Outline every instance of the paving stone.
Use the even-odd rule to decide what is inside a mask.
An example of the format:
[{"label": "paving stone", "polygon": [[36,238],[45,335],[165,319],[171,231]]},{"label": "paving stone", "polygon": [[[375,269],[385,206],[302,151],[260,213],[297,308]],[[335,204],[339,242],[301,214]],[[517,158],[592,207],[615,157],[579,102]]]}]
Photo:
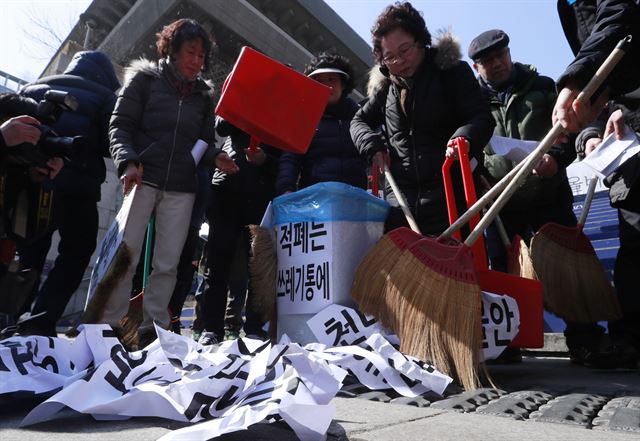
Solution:
[{"label": "paving stone", "polygon": [[477,408],[476,412],[482,414],[501,416],[513,418],[519,420],[524,420],[528,418],[530,413],[536,410],[542,405],[546,403],[554,397],[544,392],[538,391],[519,391],[501,397]]},{"label": "paving stone", "polygon": [[391,404],[395,404],[408,405],[418,407],[427,407],[431,405],[431,401],[423,397],[416,397],[414,398],[410,397],[406,397],[401,397],[395,398],[390,401]]},{"label": "paving stone", "polygon": [[536,412],[532,412],[529,419],[540,422],[548,422],[589,427],[593,418],[609,399],[600,395],[574,393],[558,397],[541,406]]},{"label": "paving stone", "polygon": [[459,412],[471,412],[475,411],[477,407],[488,403],[489,401],[494,400],[507,393],[503,390],[488,388],[484,388],[471,391],[468,391],[460,394],[431,404],[431,407],[439,408],[449,410],[453,410]]},{"label": "paving stone", "polygon": [[612,430],[633,432],[640,433],[640,397],[621,397],[613,399],[607,403],[592,422],[594,430]]},{"label": "paving stone", "polygon": [[372,391],[361,394],[357,394],[357,398],[362,399],[373,401],[382,402],[390,402],[395,396],[392,397],[387,391]]}]

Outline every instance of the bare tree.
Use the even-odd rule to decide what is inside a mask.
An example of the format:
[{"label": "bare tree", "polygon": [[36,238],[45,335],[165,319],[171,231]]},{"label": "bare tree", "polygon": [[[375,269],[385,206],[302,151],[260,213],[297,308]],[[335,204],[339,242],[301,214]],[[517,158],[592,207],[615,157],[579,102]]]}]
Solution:
[{"label": "bare tree", "polygon": [[30,44],[23,44],[23,50],[27,56],[40,60],[46,60],[51,58],[62,44],[70,31],[78,20],[78,14],[71,10],[65,15],[55,14],[55,18],[47,9],[39,8],[32,4],[24,10],[25,19],[24,24],[22,29],[24,38],[31,42]]}]

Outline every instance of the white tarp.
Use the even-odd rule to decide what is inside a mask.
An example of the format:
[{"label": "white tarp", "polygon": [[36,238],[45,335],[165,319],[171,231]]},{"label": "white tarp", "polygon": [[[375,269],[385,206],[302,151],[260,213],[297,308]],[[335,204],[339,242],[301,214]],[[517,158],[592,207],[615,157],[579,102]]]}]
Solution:
[{"label": "white tarp", "polygon": [[285,339],[275,345],[255,340],[240,339],[205,348],[188,338],[158,329],[159,339],[142,351],[127,353],[118,342],[113,331],[106,325],[85,325],[75,341],[45,337],[14,337],[0,342],[0,395],[21,392],[43,393],[58,391],[53,396],[32,410],[21,424],[30,425],[50,418],[66,406],[99,419],[120,419],[133,416],[154,416],[180,421],[198,423],[167,434],[162,440],[207,439],[245,428],[270,416],[284,419],[303,440],[322,440],[335,412],[330,400],[337,394],[349,369],[359,382],[373,389],[394,389],[402,395],[414,397],[430,390],[440,394],[452,380],[429,365],[401,354],[380,333],[373,333],[358,345],[331,347],[317,343],[302,347]]}]

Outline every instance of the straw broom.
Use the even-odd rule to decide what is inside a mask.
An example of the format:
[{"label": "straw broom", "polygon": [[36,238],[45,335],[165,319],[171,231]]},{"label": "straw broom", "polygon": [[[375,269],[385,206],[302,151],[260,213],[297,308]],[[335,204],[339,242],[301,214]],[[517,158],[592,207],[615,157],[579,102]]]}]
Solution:
[{"label": "straw broom", "polygon": [[517,233],[514,237],[512,241],[510,241],[503,223],[499,215],[497,215],[494,221],[501,239],[507,251],[507,272],[513,275],[534,280],[538,280],[533,264],[531,254],[529,248],[522,238]]},{"label": "straw broom", "polygon": [[251,253],[249,264],[250,281],[252,289],[252,296],[251,300],[253,308],[260,316],[263,322],[271,321],[270,329],[275,329],[277,316],[276,311],[276,288],[277,266],[277,250],[270,229],[257,225],[248,225],[251,236]]},{"label": "straw broom", "polygon": [[403,299],[404,310],[401,314],[402,320],[394,330],[400,339],[400,351],[432,362],[436,368],[458,380],[467,389],[474,389],[480,386],[478,370],[481,335],[481,307],[480,288],[476,279],[472,255],[467,249],[439,242],[433,239],[422,239],[405,250],[388,278],[389,296]]},{"label": "straw broom", "polygon": [[[405,250],[389,279],[411,307],[404,315],[403,323],[396,331],[401,341],[401,351],[432,360],[437,368],[458,378],[462,385],[469,390],[479,385],[478,365],[480,345],[480,288],[475,277],[471,248],[525,178],[563,132],[563,126],[557,122],[532,153],[470,208],[442,234],[440,239],[424,239]],[[620,42],[576,99],[588,100],[624,54],[630,42],[629,37]],[[486,214],[478,223],[461,246],[443,244],[443,239],[448,237],[473,217],[503,188],[503,191]],[[448,308],[447,304],[454,304],[455,308]],[[414,324],[425,323],[421,327]]]},{"label": "straw broom", "polygon": [[364,313],[374,315],[386,328],[395,329],[400,319],[400,312],[403,308],[400,304],[401,298],[391,296],[387,289],[387,278],[397,263],[404,250],[410,245],[423,237],[403,195],[396,183],[386,164],[383,164],[383,171],[386,179],[389,183],[411,229],[405,227],[397,228],[386,234],[364,256],[355,273],[351,291],[351,296],[358,304],[359,309]]},{"label": "straw broom", "polygon": [[547,309],[565,320],[581,323],[592,323],[602,320],[615,320],[621,317],[620,307],[612,287],[589,239],[583,232],[584,226],[595,190],[598,178],[594,177],[590,182],[584,205],[577,227],[567,227],[552,223],[545,224],[536,234],[532,241],[532,250],[533,262],[543,284],[545,305]]},{"label": "straw broom", "polygon": [[359,309],[365,313],[375,316],[383,326],[395,330],[400,318],[398,313],[400,309],[399,299],[386,290],[388,277],[397,263],[404,250],[417,241],[421,239],[421,235],[405,227],[401,227],[393,230],[386,234],[367,252],[357,268],[351,290],[351,296],[358,304]]}]

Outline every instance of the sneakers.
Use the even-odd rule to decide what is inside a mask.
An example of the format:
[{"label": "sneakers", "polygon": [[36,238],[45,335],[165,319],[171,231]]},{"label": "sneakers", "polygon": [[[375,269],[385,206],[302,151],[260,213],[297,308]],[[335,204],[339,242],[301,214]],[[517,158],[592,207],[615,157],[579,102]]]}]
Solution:
[{"label": "sneakers", "polygon": [[218,340],[215,334],[215,333],[207,331],[203,331],[198,340],[198,344],[205,346],[218,344]]},{"label": "sneakers", "polygon": [[225,335],[224,339],[225,341],[232,340],[236,340],[240,337],[239,332],[232,330],[225,330]]}]

